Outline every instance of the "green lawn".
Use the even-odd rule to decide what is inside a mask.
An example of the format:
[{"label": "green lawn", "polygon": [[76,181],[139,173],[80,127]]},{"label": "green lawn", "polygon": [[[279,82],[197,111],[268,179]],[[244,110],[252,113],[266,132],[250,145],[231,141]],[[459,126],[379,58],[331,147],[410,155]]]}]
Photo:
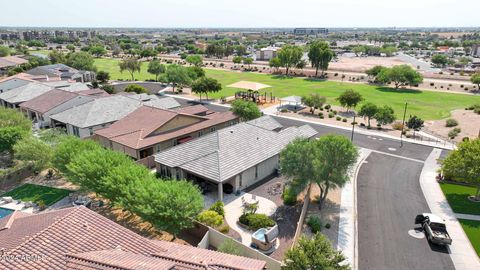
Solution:
[{"label": "green lawn", "polygon": [[[225,86],[241,80],[253,81],[263,83],[272,86],[271,88],[266,88],[265,91],[272,91],[276,97],[283,97],[291,95],[296,95],[301,96],[316,92],[326,97],[329,103],[338,104],[335,99],[346,89],[353,89],[361,93],[365,100],[372,102],[378,105],[389,105],[393,107],[399,120],[403,114],[404,104],[407,100],[408,104],[407,118],[409,114],[416,115],[426,120],[442,119],[450,116],[450,111],[456,109],[464,108],[475,103],[480,103],[480,96],[473,96],[458,94],[443,93],[428,91],[406,90],[395,90],[391,88],[381,87],[358,83],[345,83],[333,81],[320,81],[303,78],[291,77],[287,78],[283,76],[244,72],[237,72],[222,70],[206,69],[206,75],[217,79],[224,87],[220,92],[208,95],[216,99],[223,96],[232,96],[238,89],[225,87]],[[98,69],[109,72],[112,80],[121,79],[131,79],[128,72],[121,73],[118,64],[119,60],[115,59],[95,59],[95,64]],[[135,78],[139,80],[154,79],[154,76],[147,72],[148,63],[143,63],[141,72],[135,74]]]},{"label": "green lawn", "polygon": [[459,219],[460,224],[461,223],[462,227],[470,241],[472,245],[476,251],[479,257],[480,255],[480,221],[467,220]]},{"label": "green lawn", "polygon": [[29,184],[27,183],[1,195],[1,197],[5,196],[9,196],[16,200],[20,200],[24,202],[31,201],[37,203],[43,201],[47,207],[60,200],[66,196],[68,196],[71,191],[68,190],[49,187],[39,185]]},{"label": "green lawn", "polygon": [[468,214],[480,215],[480,203],[475,203],[469,200],[468,201],[468,196],[475,195],[476,188],[472,187],[454,184],[444,183],[440,184],[442,190],[446,197],[451,207],[455,213]]}]

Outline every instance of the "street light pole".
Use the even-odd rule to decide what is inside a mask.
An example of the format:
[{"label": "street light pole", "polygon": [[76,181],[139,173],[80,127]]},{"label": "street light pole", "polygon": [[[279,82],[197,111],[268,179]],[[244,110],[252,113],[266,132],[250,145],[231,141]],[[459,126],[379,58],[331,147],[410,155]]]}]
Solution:
[{"label": "street light pole", "polygon": [[402,124],[401,137],[400,135],[401,143],[401,147],[403,147],[403,136],[404,130],[405,120],[407,108],[407,102],[405,102],[404,112]]},{"label": "street light pole", "polygon": [[352,143],[353,141],[354,133],[354,129],[356,122],[355,123],[356,116],[355,112],[354,115],[352,125],[351,141]]}]

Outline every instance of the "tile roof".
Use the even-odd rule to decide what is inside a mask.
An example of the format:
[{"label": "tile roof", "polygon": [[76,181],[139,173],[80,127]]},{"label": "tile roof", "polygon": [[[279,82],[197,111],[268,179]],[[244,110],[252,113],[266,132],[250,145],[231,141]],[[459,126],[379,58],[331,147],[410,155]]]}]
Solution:
[{"label": "tile roof", "polygon": [[0,57],[0,68],[3,68],[15,66],[23,64],[28,63],[28,60],[15,56],[7,56],[5,57]]},{"label": "tile roof", "polygon": [[78,96],[78,94],[71,92],[66,91],[57,89],[53,89],[30,100],[21,104],[20,107],[28,109],[40,113],[44,113]]},{"label": "tile roof", "polygon": [[[237,119],[237,116],[230,112],[225,112],[213,113],[207,116],[200,116],[183,113],[173,110],[169,110],[146,106],[142,106],[119,121],[106,128],[98,130],[94,134],[110,139],[110,140],[134,149],[141,149],[155,144],[213,126],[226,122]],[[175,118],[181,116],[198,119],[198,122],[171,130],[156,134],[151,134],[156,130]]]},{"label": "tile roof", "polygon": [[265,129],[270,130],[274,130],[283,128],[283,126],[273,118],[272,117],[264,116],[248,121],[247,123],[251,125],[259,127]]},{"label": "tile roof", "polygon": [[[256,126],[248,122],[246,122],[222,129],[191,141],[166,150],[155,155],[155,162],[171,167],[179,167],[185,170],[212,180],[218,182],[222,182],[249,168],[254,166],[265,160],[278,154],[289,142],[298,137],[311,137],[318,133],[314,129],[307,125],[296,127],[289,127],[278,132]],[[272,123],[275,120],[261,119],[253,123],[265,122]],[[271,116],[263,116],[264,119]]]},{"label": "tile roof", "polygon": [[93,270],[102,269],[129,269],[148,270],[152,269],[211,270],[227,269],[232,270],[259,270],[265,268],[266,262],[173,243],[148,239],[141,236],[129,230],[101,215],[84,207],[80,206],[29,215],[21,214],[15,217],[15,212],[1,220],[1,224],[9,223],[8,227],[0,227],[0,241],[4,255],[14,258],[19,258],[23,256],[35,256],[37,259],[25,260],[20,259],[6,260],[0,260],[0,269],[34,269],[38,270],[63,269]]},{"label": "tile roof", "polygon": [[176,109],[176,111],[183,113],[190,114],[200,114],[205,113],[205,114],[209,112],[209,109],[202,105],[192,105],[194,106],[189,106]]},{"label": "tile roof", "polygon": [[77,127],[84,128],[114,122],[124,117],[141,106],[143,106],[141,102],[119,95],[113,95],[111,96],[98,98],[92,101],[72,108],[51,116],[51,118],[57,121],[70,124]]},{"label": "tile roof", "polygon": [[25,85],[18,87],[6,92],[0,94],[0,99],[1,99],[13,104],[21,103],[27,101],[53,89],[53,87],[48,86],[44,84],[37,82],[32,82]]}]

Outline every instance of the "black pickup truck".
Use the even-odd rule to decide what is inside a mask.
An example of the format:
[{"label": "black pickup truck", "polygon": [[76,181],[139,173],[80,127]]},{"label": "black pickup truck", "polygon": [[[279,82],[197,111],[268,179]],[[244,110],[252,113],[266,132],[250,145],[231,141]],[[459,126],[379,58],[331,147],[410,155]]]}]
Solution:
[{"label": "black pickup truck", "polygon": [[445,221],[441,218],[433,214],[429,213],[424,213],[416,216],[415,220],[415,224],[421,224],[422,227],[427,238],[431,243],[439,245],[450,245],[452,242],[452,240],[448,233],[446,229]]}]

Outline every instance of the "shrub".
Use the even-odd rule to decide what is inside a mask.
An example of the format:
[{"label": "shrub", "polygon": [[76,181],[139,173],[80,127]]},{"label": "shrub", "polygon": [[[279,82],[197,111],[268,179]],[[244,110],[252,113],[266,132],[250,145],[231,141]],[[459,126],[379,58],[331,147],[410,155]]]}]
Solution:
[{"label": "shrub", "polygon": [[242,254],[241,250],[240,250],[232,239],[228,238],[218,247],[217,251],[233,255],[241,256]]},{"label": "shrub", "polygon": [[331,111],[336,115],[338,112],[335,110]]},{"label": "shrub", "polygon": [[282,196],[283,201],[285,205],[294,205],[297,201],[297,195],[290,187],[286,187],[283,191]]},{"label": "shrub", "polygon": [[364,123],[360,123],[361,128],[362,127],[365,127],[365,124]]},{"label": "shrub", "polygon": [[336,119],[338,121],[340,121],[342,118],[339,116],[337,116]]},{"label": "shrub", "polygon": [[455,128],[453,129],[448,133],[448,137],[451,139],[454,139],[461,131],[461,129],[459,128]]},{"label": "shrub", "polygon": [[222,201],[218,201],[214,203],[209,209],[209,210],[214,211],[223,217],[225,214],[224,207],[224,203]]},{"label": "shrub", "polygon": [[330,223],[327,223],[325,226],[326,229],[330,229],[331,225]]},{"label": "shrub", "polygon": [[323,107],[327,110],[329,110],[331,107],[331,105],[327,104]]},{"label": "shrub", "polygon": [[275,222],[270,218],[264,214],[260,214],[254,213],[256,214],[250,213],[245,213],[247,214],[242,214],[239,219],[239,222],[245,225],[251,230],[255,231],[261,228],[266,228],[271,227],[275,225]]},{"label": "shrub", "polygon": [[452,118],[448,119],[446,121],[446,127],[454,127],[458,125],[458,121]]},{"label": "shrub", "polygon": [[336,115],[332,112],[330,112],[328,115],[329,118],[332,118]]},{"label": "shrub", "polygon": [[287,113],[288,111],[288,109],[284,108],[282,109],[281,110],[282,113]]},{"label": "shrub", "polygon": [[464,88],[464,85],[462,84],[461,83],[460,88]]},{"label": "shrub", "polygon": [[223,224],[223,217],[216,212],[211,210],[204,210],[206,211],[202,211],[197,217],[198,221],[211,227],[217,227]]},{"label": "shrub", "polygon": [[398,121],[396,121],[392,124],[392,128],[395,130],[401,130],[403,129],[403,125],[402,122]]},{"label": "shrub", "polygon": [[324,114],[323,112],[319,112],[318,115],[319,116],[321,117],[325,115]]},{"label": "shrub", "polygon": [[219,231],[225,234],[229,232],[230,228],[227,224],[225,224],[221,225],[218,229]]},{"label": "shrub", "polygon": [[347,118],[343,118],[342,121],[343,122],[347,122]]},{"label": "shrub", "polygon": [[307,221],[307,225],[309,226],[311,230],[314,234],[321,231],[322,223],[319,217],[317,216],[310,216]]},{"label": "shrub", "polygon": [[430,82],[430,86],[434,86],[434,85],[433,81],[431,84]]},{"label": "shrub", "polygon": [[471,139],[468,137],[463,137],[462,140],[464,142],[468,141]]}]

